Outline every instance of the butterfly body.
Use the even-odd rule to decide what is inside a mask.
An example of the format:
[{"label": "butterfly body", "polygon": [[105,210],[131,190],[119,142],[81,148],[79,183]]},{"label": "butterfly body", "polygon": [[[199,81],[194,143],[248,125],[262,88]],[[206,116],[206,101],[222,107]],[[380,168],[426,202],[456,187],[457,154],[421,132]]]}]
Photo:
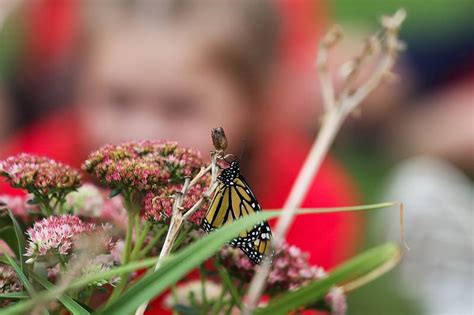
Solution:
[{"label": "butterfly body", "polygon": [[[228,168],[224,169],[218,177],[219,184],[212,200],[208,211],[202,223],[202,228],[209,233],[225,224],[229,223],[242,217],[250,215],[261,210],[261,207],[246,181],[240,173],[239,165],[237,159],[230,164]],[[251,229],[241,232],[239,236],[229,242],[232,247],[238,247],[248,256],[250,260],[256,264],[260,264],[265,256],[270,256],[271,231],[267,222],[263,221],[253,226]]]}]

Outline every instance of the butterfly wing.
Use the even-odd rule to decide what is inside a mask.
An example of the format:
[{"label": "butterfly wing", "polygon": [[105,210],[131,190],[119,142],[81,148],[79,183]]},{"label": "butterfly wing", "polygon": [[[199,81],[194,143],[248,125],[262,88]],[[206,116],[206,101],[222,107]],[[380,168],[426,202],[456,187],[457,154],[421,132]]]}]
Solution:
[{"label": "butterfly wing", "polygon": [[[219,179],[220,183],[212,200],[206,216],[203,220],[202,227],[206,232],[210,232],[226,224],[243,217],[250,215],[262,209],[246,181],[239,173],[238,165],[232,164],[230,168],[224,170]],[[230,245],[234,247],[238,247],[248,256],[250,260],[256,264],[260,264],[264,257],[271,255],[271,231],[268,222],[264,221],[254,225],[251,229],[240,232],[240,235],[231,241]]]},{"label": "butterfly wing", "polygon": [[[251,229],[250,229],[243,232],[236,238],[229,243],[233,246],[238,247],[256,264],[260,264],[265,256],[271,256],[272,253],[270,244],[271,240],[271,230],[266,220],[254,225]],[[235,185],[234,186],[240,201],[239,207],[241,216],[245,216],[250,215],[256,212],[261,211],[261,207],[246,181],[240,174],[234,181]]]}]

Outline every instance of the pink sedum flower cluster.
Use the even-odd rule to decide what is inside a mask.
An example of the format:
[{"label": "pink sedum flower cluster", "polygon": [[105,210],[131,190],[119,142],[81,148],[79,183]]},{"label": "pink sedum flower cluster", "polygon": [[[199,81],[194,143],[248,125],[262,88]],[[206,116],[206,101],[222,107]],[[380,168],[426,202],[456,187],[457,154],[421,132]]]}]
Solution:
[{"label": "pink sedum flower cluster", "polygon": [[78,171],[66,165],[45,157],[23,153],[8,158],[0,162],[0,175],[6,177],[7,181],[12,187],[25,189],[31,192],[35,190],[46,194],[53,190],[63,190],[68,191],[73,190],[79,187],[81,183],[81,177]]},{"label": "pink sedum flower cluster", "polygon": [[[273,258],[272,267],[267,282],[267,294],[274,295],[291,290],[295,290],[307,284],[313,280],[322,278],[327,275],[323,268],[310,265],[308,261],[309,254],[300,250],[298,247],[284,243],[281,247],[276,249]],[[225,265],[232,275],[244,282],[248,282],[253,276],[255,272],[255,266],[246,256],[241,250],[230,247],[226,247],[221,251],[220,255]],[[326,303],[330,306],[333,314],[345,314],[346,306],[345,296],[340,289],[334,288],[325,298]]]},{"label": "pink sedum flower cluster", "polygon": [[[165,222],[171,219],[175,193],[182,190],[182,185],[170,185],[163,189],[157,194],[153,192],[148,192],[143,199],[143,217],[150,221],[157,222]],[[208,175],[195,185],[189,189],[183,201],[182,208],[188,211],[203,195],[203,193],[208,185],[210,178]],[[199,226],[203,217],[204,217],[207,211],[207,203],[205,203],[187,219],[194,224]]]},{"label": "pink sedum flower cluster", "polygon": [[84,223],[79,217],[71,215],[63,215],[61,216],[51,216],[35,223],[32,227],[25,231],[29,238],[26,251],[25,256],[30,257],[27,261],[29,263],[39,260],[47,260],[52,257],[56,258],[58,254],[63,255],[71,255],[74,243],[81,234],[93,232],[96,228],[96,225],[92,223]]},{"label": "pink sedum flower cluster", "polygon": [[119,145],[106,145],[89,155],[88,159],[83,163],[83,169],[98,179],[104,184],[111,188],[128,188],[144,192],[149,191],[156,190],[170,183],[179,183],[183,181],[185,176],[191,176],[197,172],[203,166],[203,162],[198,152],[191,149],[180,147],[174,142],[138,141],[132,141],[123,143]]}]

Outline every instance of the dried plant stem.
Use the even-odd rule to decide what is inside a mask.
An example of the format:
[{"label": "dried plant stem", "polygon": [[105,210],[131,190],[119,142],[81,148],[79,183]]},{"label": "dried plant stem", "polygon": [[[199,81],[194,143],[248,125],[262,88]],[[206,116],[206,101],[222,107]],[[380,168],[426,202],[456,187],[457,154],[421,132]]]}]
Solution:
[{"label": "dried plant stem", "polygon": [[[273,243],[275,247],[279,247],[285,238],[286,234],[294,219],[294,215],[305,197],[312,181],[322,163],[325,156],[331,145],[333,140],[339,129],[341,122],[340,116],[331,111],[328,116],[326,116],[317,138],[299,173],[294,185],[280,215],[274,234]],[[248,298],[248,311],[252,310],[256,307],[264,288],[265,282],[272,265],[268,263],[264,263],[257,272],[252,280],[251,284],[247,293]]]},{"label": "dried plant stem", "polygon": [[[216,187],[218,167],[217,160],[221,153],[221,151],[213,151],[211,154],[211,163],[206,167],[201,169],[201,171],[191,180],[190,178],[186,178],[185,182],[181,191],[176,193],[173,205],[172,215],[169,228],[157,262],[154,268],[155,271],[160,268],[162,260],[169,255],[178,236],[184,221],[202,206],[205,201],[211,196],[213,191]],[[190,188],[197,183],[199,179],[205,175],[205,174],[211,170],[211,183],[208,189],[204,192],[203,197],[196,202],[191,208],[187,210],[183,209],[182,205],[185,197]],[[142,315],[146,309],[148,302],[145,302],[139,307],[135,313],[137,315]]]},{"label": "dried plant stem", "polygon": [[[321,83],[322,93],[325,112],[319,133],[302,167],[286,201],[276,226],[272,246],[280,246],[293,221],[297,210],[301,205],[307,193],[313,179],[316,175],[335,137],[346,117],[374,90],[382,83],[385,76],[390,74],[397,57],[397,53],[401,46],[398,41],[398,31],[406,15],[403,10],[398,10],[393,17],[382,17],[382,24],[385,36],[383,42],[384,48],[376,69],[368,80],[353,92],[350,92],[361,66],[366,63],[367,56],[374,53],[375,47],[369,46],[374,44],[374,37],[367,41],[366,46],[360,55],[356,56],[352,62],[352,67],[347,75],[340,96],[335,96],[333,85],[329,74],[327,62],[329,49],[333,47],[341,37],[341,29],[333,28],[322,40],[319,51],[317,66]],[[266,280],[270,271],[271,265],[267,260],[257,271],[251,282],[247,295],[247,307],[243,314],[250,314],[256,308],[264,289]]]}]

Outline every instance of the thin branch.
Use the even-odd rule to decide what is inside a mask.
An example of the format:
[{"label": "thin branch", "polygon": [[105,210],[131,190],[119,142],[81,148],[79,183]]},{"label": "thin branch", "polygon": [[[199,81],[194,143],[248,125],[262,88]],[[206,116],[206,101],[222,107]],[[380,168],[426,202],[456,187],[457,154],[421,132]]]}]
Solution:
[{"label": "thin branch", "polygon": [[204,191],[203,197],[198,200],[183,216],[184,219],[188,219],[193,213],[200,209],[203,204],[209,199],[213,192],[217,187],[217,182],[214,182],[209,188],[205,193]]},{"label": "thin branch", "polygon": [[[370,37],[363,51],[350,62],[352,66],[345,79],[341,93],[335,98],[332,82],[327,71],[328,48],[335,44],[340,36],[334,36],[334,28],[325,36],[320,47],[317,64],[320,77],[325,113],[320,131],[302,167],[285,203],[274,233],[272,247],[279,246],[283,241],[293,221],[297,210],[306,196],[310,186],[320,167],[333,141],[346,117],[361,104],[364,99],[383,82],[384,77],[391,71],[401,46],[398,40],[398,31],[407,14],[403,10],[398,10],[393,17],[382,17],[383,36],[378,37],[374,36]],[[265,283],[271,268],[270,262],[266,261],[253,277],[247,293],[247,307],[243,314],[250,314],[256,307],[265,288]],[[362,66],[366,64],[368,56],[374,54],[377,44],[377,38],[385,49],[380,52],[382,55],[376,69],[367,81],[352,93],[351,90],[355,80]]]},{"label": "thin branch", "polygon": [[212,166],[212,161],[211,163],[204,168],[204,166],[201,170],[191,181],[189,186],[192,187],[196,184],[198,180],[211,170]]}]

